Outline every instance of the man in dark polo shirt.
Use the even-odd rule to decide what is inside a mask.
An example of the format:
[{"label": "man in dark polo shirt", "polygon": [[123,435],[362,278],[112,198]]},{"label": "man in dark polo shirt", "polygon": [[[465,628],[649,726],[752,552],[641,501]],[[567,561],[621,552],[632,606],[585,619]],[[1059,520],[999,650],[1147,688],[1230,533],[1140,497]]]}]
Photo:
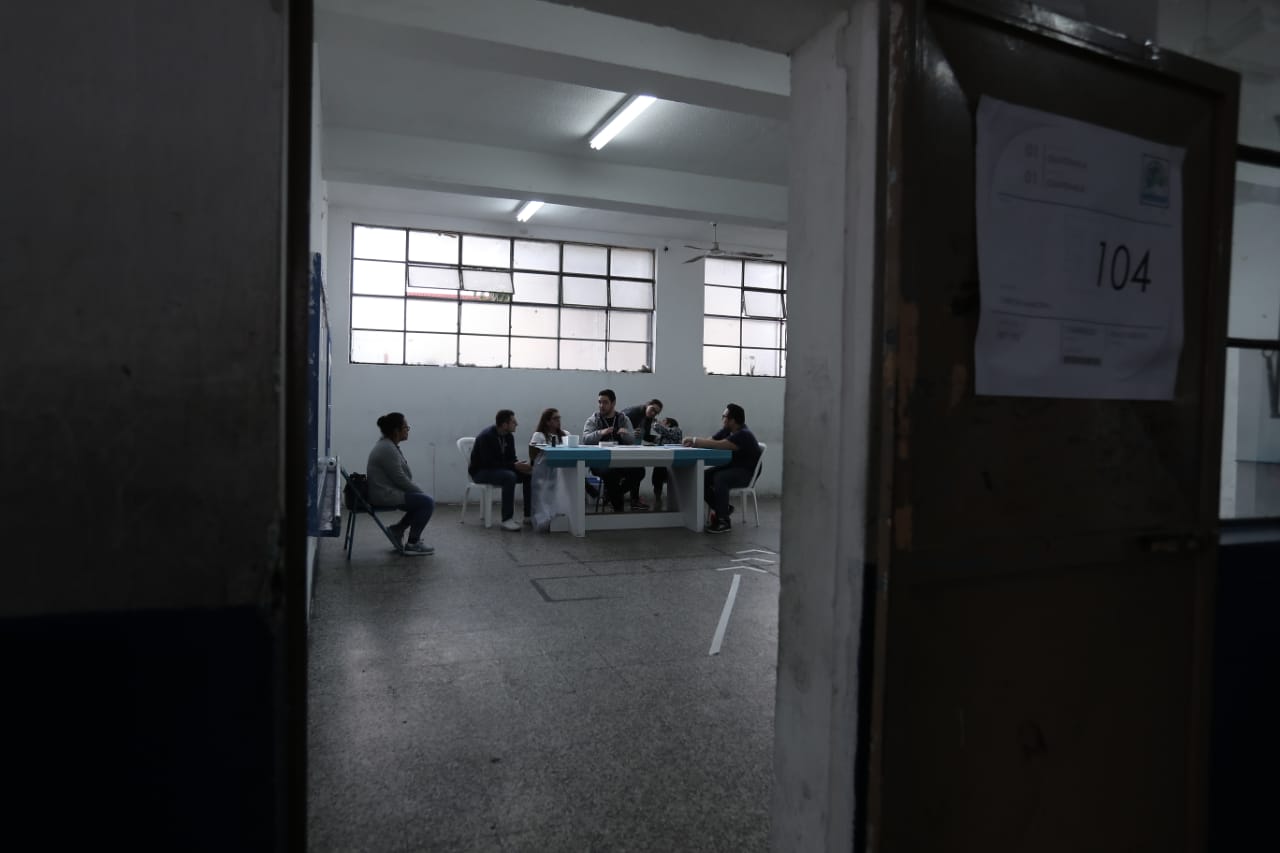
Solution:
[{"label": "man in dark polo shirt", "polygon": [[729,490],[749,485],[761,453],[758,441],[746,424],[744,408],[737,404],[729,402],[722,415],[722,429],[710,438],[688,437],[682,441],[685,446],[698,448],[731,450],[733,455],[729,463],[706,469],[704,484],[704,499],[713,511],[712,521],[704,529],[709,533],[725,533],[731,529],[729,516],[733,510],[729,502]]}]

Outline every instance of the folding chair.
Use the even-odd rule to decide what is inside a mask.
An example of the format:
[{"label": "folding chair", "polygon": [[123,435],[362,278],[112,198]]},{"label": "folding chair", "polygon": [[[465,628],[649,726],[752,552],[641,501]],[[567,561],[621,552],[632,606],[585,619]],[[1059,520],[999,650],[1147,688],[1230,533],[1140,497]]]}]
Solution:
[{"label": "folding chair", "polygon": [[403,545],[393,537],[377,515],[380,511],[397,511],[399,507],[372,505],[352,483],[349,473],[344,468],[340,468],[345,485],[350,487],[342,490],[347,503],[348,517],[344,543],[344,548],[348,561],[353,551],[356,520],[359,514],[368,513],[384,534],[394,545],[397,553],[404,555]]}]

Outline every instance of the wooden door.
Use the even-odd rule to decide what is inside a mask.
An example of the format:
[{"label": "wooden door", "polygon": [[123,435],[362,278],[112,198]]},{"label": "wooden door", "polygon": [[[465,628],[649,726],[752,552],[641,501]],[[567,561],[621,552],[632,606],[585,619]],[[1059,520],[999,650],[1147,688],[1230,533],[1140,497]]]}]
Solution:
[{"label": "wooden door", "polygon": [[[1210,604],[1213,582],[1228,257],[1238,80],[1233,74],[1013,3],[896,2],[887,18],[883,288],[878,331],[885,367],[876,397],[879,459],[872,524],[876,565],[869,762],[864,769],[865,849],[879,851],[1065,851],[1169,851],[1201,849],[1204,825]],[[1185,149],[1183,238],[1184,334],[1174,400],[1161,402],[976,396],[973,348],[980,308],[975,221],[975,110],[982,94]]]}]

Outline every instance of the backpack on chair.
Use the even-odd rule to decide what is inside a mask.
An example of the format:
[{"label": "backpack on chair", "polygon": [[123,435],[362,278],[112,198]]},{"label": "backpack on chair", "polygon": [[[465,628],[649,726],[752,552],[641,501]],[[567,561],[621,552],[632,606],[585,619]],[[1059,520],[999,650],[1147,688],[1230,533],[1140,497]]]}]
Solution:
[{"label": "backpack on chair", "polygon": [[362,511],[369,503],[369,485],[367,475],[355,472],[351,472],[348,476],[343,492],[343,502],[346,509],[358,512]]}]

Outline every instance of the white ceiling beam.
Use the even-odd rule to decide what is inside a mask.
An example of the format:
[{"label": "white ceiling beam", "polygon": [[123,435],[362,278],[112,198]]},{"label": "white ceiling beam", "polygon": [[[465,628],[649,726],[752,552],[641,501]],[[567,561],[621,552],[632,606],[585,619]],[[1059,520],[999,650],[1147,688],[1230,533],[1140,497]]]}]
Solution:
[{"label": "white ceiling beam", "polygon": [[[787,58],[736,45],[726,45],[731,49],[749,51],[782,62],[782,78],[771,71],[764,73],[752,68],[721,67],[701,56],[697,62],[677,62],[662,44],[674,37],[713,46],[722,44],[708,39],[648,27],[659,34],[670,33],[657,40],[608,51],[608,59],[586,54],[600,53],[599,49],[586,50],[580,34],[571,30],[559,33],[557,50],[527,44],[545,42],[531,29],[524,44],[466,35],[437,27],[399,23],[367,15],[321,9],[315,18],[318,42],[359,46],[374,52],[414,59],[445,61],[462,66],[621,92],[643,92],[666,100],[784,120],[789,112]],[[591,15],[541,3],[556,12]]]},{"label": "white ceiling beam", "polygon": [[783,186],[567,157],[497,147],[328,126],[323,135],[324,176],[326,180],[394,187],[403,187],[515,199],[533,198],[557,204],[679,218],[709,220],[773,228],[786,227],[787,191]]}]

